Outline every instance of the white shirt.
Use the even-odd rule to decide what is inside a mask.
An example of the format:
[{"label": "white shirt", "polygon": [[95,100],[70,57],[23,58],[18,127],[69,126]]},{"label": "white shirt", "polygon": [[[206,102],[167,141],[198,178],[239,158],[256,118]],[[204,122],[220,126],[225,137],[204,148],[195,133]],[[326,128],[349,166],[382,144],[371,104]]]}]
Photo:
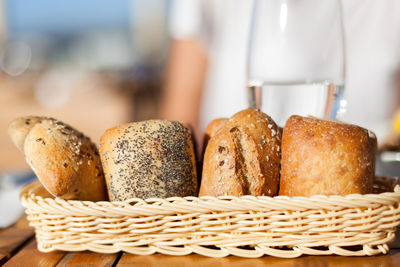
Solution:
[{"label": "white shirt", "polygon": [[[393,83],[393,75],[400,65],[400,1],[396,0],[342,0],[345,32],[346,66],[345,97],[348,103],[347,112],[341,119],[347,122],[354,123],[375,131],[379,139],[383,138],[388,131],[396,95]],[[198,39],[203,43],[209,57],[209,64],[202,102],[200,121],[200,126],[203,130],[212,119],[219,117],[229,117],[238,111],[248,107],[246,89],[246,58],[249,26],[252,6],[252,1],[226,0],[174,0],[172,7],[170,29],[172,37],[178,39]]]}]

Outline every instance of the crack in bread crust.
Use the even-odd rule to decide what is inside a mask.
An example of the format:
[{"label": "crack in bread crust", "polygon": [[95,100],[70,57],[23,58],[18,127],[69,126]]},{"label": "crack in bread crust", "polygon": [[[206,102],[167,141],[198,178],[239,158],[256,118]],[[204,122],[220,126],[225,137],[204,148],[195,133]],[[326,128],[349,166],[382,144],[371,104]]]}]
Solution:
[{"label": "crack in bread crust", "polygon": [[248,178],[246,174],[248,172],[247,167],[246,160],[244,156],[244,153],[241,141],[242,139],[242,134],[240,130],[236,127],[235,127],[230,130],[230,134],[233,142],[234,144],[235,154],[238,156],[236,157],[235,172],[236,174],[239,179],[239,182],[242,188],[242,192],[244,196],[249,194],[249,185]]}]

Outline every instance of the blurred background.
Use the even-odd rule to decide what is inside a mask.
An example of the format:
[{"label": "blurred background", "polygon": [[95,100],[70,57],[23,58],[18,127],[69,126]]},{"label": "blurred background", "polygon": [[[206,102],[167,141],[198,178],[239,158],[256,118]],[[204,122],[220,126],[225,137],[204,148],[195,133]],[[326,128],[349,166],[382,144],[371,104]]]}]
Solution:
[{"label": "blurred background", "polygon": [[29,170],[23,156],[12,143],[6,131],[8,123],[17,116],[32,115],[43,115],[57,118],[72,125],[89,136],[97,143],[105,129],[130,121],[147,119],[156,117],[164,66],[166,59],[168,40],[166,24],[169,2],[162,0],[133,1],[129,0],[75,0],[63,1],[41,0],[30,1],[16,0],[1,0],[0,5],[0,165],[0,173],[21,172]]},{"label": "blurred background", "polygon": [[[202,143],[202,132],[210,121],[217,117],[227,117],[248,106],[245,90],[248,36],[253,1],[207,0],[71,0],[67,1],[37,0],[33,1],[13,0],[0,0],[0,173],[25,173],[30,171],[22,155],[11,142],[6,130],[9,122],[18,116],[37,115],[53,117],[65,122],[85,133],[97,144],[105,129],[128,122],[157,118],[172,119],[191,123],[197,136],[197,142]],[[379,1],[342,0],[346,62],[345,98],[349,104],[343,120],[371,129],[377,134],[380,145],[389,140],[387,150],[400,151],[400,2],[395,0]],[[278,2],[284,4],[286,0]]]},{"label": "blurred background", "polygon": [[[14,146],[6,131],[8,123],[16,117],[30,115],[54,117],[69,124],[88,135],[96,144],[106,129],[123,123],[163,117],[191,123],[200,143],[202,139],[202,131],[211,120],[220,117],[227,117],[248,106],[245,92],[246,84],[246,60],[252,1],[210,0],[66,0],[62,1],[46,0],[25,1],[21,0],[0,0],[0,203],[11,203],[10,196],[18,206],[18,189],[13,184],[20,184],[34,178],[21,152]],[[347,116],[344,121],[357,124],[373,130],[378,136],[382,151],[388,151],[383,160],[378,162],[377,173],[381,175],[400,176],[400,1],[394,0],[379,1],[373,0],[342,0],[346,59],[346,80],[345,99],[349,101]],[[0,219],[8,212],[0,207]]]}]

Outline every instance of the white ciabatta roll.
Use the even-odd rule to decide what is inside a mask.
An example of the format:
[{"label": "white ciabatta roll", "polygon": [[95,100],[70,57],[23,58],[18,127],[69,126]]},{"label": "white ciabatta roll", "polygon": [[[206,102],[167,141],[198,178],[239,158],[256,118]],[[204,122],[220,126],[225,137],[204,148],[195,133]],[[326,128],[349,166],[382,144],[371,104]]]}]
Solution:
[{"label": "white ciabatta roll", "polygon": [[107,200],[107,194],[103,172],[97,148],[90,140],[90,139],[68,125],[62,122],[52,118],[29,116],[16,119],[10,123],[8,130],[11,138],[19,149],[24,153],[27,162],[45,188],[54,196],[65,199],[88,200],[94,201]]},{"label": "white ciabatta roll", "polygon": [[191,134],[181,123],[175,121],[161,120],[151,120],[127,124],[107,130],[101,138],[100,153],[106,179],[110,200],[115,201],[121,201],[133,198],[164,198],[176,196],[180,197],[197,195],[197,177],[195,157]]},{"label": "white ciabatta roll", "polygon": [[283,130],[282,143],[282,155],[280,189],[279,195],[298,196],[308,196],[321,194],[328,195],[344,195],[356,193],[364,194],[371,193],[374,177],[375,156],[377,143],[375,135],[370,131],[358,126],[335,121],[323,120],[311,117],[292,116],[288,120]]}]

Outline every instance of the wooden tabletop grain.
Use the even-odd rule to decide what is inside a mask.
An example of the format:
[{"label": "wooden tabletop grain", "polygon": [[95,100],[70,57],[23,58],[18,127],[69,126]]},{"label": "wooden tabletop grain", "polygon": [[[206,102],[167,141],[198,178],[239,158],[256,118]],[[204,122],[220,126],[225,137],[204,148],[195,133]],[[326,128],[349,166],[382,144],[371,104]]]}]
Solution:
[{"label": "wooden tabletop grain", "polygon": [[202,266],[210,266],[214,267],[225,266],[235,267],[250,266],[254,267],[263,266],[289,266],[298,267],[302,266],[323,267],[331,266],[372,267],[400,266],[400,249],[392,249],[389,254],[369,257],[316,256],[304,256],[293,259],[284,259],[267,256],[255,259],[249,259],[232,256],[221,258],[211,258],[198,255],[180,256],[169,256],[158,254],[147,256],[139,256],[122,253],[112,254],[102,254],[90,252],[62,252],[42,253],[37,250],[33,229],[29,227],[26,218],[22,217],[17,223],[8,228],[0,230],[0,266],[42,266],[46,267],[82,266],[120,266],[161,267],[166,266],[170,267],[179,266],[189,267]]}]

